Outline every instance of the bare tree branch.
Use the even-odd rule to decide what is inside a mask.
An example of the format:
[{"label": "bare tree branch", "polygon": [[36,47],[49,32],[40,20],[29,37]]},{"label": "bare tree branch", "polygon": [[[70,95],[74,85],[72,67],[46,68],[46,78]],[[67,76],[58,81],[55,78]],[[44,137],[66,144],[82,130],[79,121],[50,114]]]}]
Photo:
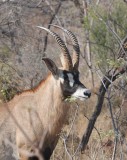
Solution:
[{"label": "bare tree branch", "polygon": [[[56,9],[55,13],[54,13],[49,22],[49,24],[53,24],[52,23],[55,18],[57,13],[58,13],[61,6],[61,1]],[[43,52],[44,54],[47,48],[48,37],[48,33],[47,33],[44,39],[45,39],[44,42],[44,47]],[[48,29],[50,29],[50,27],[52,26],[48,25]]]},{"label": "bare tree branch", "polygon": [[[103,80],[99,88],[99,92],[98,97],[97,104],[92,115],[90,119],[86,130],[82,138],[81,145],[81,150],[82,152],[86,149],[87,143],[88,145],[89,139],[90,137],[95,124],[97,119],[101,112],[105,96],[106,93],[111,83],[117,79],[120,75],[124,74],[127,70],[127,65],[123,66],[121,69],[115,68],[108,72],[107,73],[103,78]],[[124,53],[126,49],[127,48],[124,48]],[[122,46],[124,47],[124,43]],[[124,42],[126,42],[125,40]]]}]

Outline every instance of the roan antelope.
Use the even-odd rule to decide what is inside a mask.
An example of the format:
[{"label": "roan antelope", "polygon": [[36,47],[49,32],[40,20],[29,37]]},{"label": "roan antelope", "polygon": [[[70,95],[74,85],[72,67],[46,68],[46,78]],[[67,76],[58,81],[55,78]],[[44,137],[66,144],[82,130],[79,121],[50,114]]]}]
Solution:
[{"label": "roan antelope", "polygon": [[[11,160],[13,159],[10,152],[4,143],[4,139],[9,139],[12,143],[16,142],[17,148],[23,148],[30,149],[32,144],[37,147],[40,143],[43,133],[46,131],[42,146],[40,146],[40,151],[45,160],[49,160],[52,153],[57,143],[61,129],[63,125],[70,105],[66,100],[69,97],[74,97],[79,99],[84,100],[90,97],[91,93],[79,80],[79,70],[78,72],[80,50],[78,42],[74,34],[70,31],[62,28],[67,34],[70,38],[72,42],[73,46],[73,61],[65,44],[61,38],[55,33],[43,27],[38,27],[44,30],[53,36],[60,47],[62,52],[62,64],[63,68],[59,69],[56,65],[51,59],[47,58],[43,58],[43,60],[50,71],[50,73],[45,80],[42,80],[40,84],[36,87],[34,89],[22,92],[20,95],[16,95],[10,102],[4,104],[2,107],[0,106],[0,160],[5,160],[4,155],[6,151],[7,155],[8,153],[6,160]],[[37,159],[34,157],[30,157],[27,159]],[[1,154],[3,150],[4,154]]]}]

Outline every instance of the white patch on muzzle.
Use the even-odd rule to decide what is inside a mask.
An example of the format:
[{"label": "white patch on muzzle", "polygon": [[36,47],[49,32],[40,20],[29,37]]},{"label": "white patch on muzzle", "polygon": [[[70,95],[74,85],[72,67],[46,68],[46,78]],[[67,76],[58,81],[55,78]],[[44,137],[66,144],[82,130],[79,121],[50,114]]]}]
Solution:
[{"label": "white patch on muzzle", "polygon": [[79,98],[77,99],[84,100],[90,97],[91,93],[91,91],[85,88],[83,88],[79,87],[72,95],[72,97]]}]

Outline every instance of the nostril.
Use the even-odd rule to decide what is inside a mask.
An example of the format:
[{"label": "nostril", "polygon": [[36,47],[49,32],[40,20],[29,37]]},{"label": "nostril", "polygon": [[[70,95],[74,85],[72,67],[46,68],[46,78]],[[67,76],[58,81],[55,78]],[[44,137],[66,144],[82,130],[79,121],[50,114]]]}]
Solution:
[{"label": "nostril", "polygon": [[88,96],[89,98],[91,95],[91,93],[89,93]]},{"label": "nostril", "polygon": [[90,97],[91,96],[91,92],[89,90],[85,92],[84,91],[84,95]]}]

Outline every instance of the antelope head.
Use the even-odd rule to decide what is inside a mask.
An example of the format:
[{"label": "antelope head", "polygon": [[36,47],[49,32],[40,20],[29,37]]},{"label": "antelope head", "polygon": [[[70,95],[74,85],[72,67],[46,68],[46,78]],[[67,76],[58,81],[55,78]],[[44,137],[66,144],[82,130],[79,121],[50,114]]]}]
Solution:
[{"label": "antelope head", "polygon": [[72,59],[66,46],[62,39],[55,33],[46,28],[39,26],[38,26],[39,28],[44,30],[48,32],[49,34],[53,36],[60,47],[62,51],[62,64],[63,68],[61,69],[59,69],[56,65],[51,59],[47,58],[43,58],[43,60],[52,74],[55,80],[60,82],[61,89],[64,97],[65,99],[69,97],[72,97],[77,98],[81,100],[84,100],[90,97],[91,95],[91,91],[88,89],[80,82],[79,77],[79,70],[78,72],[79,62],[80,50],[79,45],[77,39],[74,34],[70,31],[58,26],[55,26],[61,29],[65,32],[67,33],[71,40],[73,45],[73,59]]}]

